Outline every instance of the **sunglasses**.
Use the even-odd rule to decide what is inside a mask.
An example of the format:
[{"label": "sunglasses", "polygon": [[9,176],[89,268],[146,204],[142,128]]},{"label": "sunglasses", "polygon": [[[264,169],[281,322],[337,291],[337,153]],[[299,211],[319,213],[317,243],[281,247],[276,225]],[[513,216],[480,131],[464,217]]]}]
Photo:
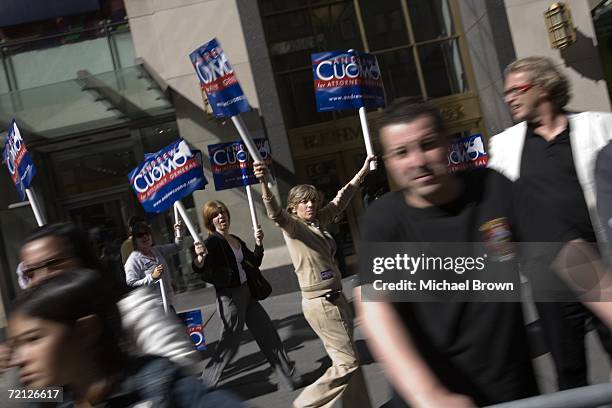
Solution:
[{"label": "sunglasses", "polygon": [[136,239],[137,238],[143,238],[147,236],[151,235],[151,231],[142,231],[135,234]]},{"label": "sunglasses", "polygon": [[525,85],[521,85],[515,86],[504,91],[504,96],[507,97],[513,97],[522,95],[531,89],[535,85],[531,84],[523,84]]},{"label": "sunglasses", "polygon": [[65,257],[60,257],[47,260],[35,265],[25,266],[22,271],[25,276],[30,279],[34,276],[35,272],[39,271],[43,269],[55,269],[62,264],[67,261],[74,258],[73,256],[63,256]]}]

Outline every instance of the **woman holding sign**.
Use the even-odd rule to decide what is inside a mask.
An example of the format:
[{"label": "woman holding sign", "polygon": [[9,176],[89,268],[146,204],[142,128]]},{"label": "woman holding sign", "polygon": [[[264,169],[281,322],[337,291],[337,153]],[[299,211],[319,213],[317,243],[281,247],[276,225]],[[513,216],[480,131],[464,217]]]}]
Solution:
[{"label": "woman holding sign", "polygon": [[129,255],[124,266],[127,284],[131,287],[136,287],[149,285],[155,287],[157,292],[159,293],[164,304],[165,310],[169,307],[173,309],[172,305],[173,301],[173,291],[170,274],[170,269],[164,257],[173,255],[179,252],[182,247],[182,237],[180,233],[182,226],[180,221],[174,226],[175,232],[175,243],[162,245],[154,245],[153,241],[151,228],[147,222],[140,222],[135,224],[132,231],[133,252]]},{"label": "woman holding sign", "polygon": [[343,212],[361,183],[370,170],[370,162],[374,160],[374,156],[368,156],[363,166],[348,184],[340,190],[331,202],[323,207],[317,189],[311,185],[297,185],[289,191],[287,209],[280,208],[267,184],[268,174],[264,163],[254,163],[254,171],[261,184],[263,201],[269,218],[281,228],[290,253],[302,292],[302,307],[305,318],[322,341],[326,350],[332,361],[332,366],[317,381],[305,388],[293,403],[293,407],[332,407],[340,399],[345,407],[367,408],[371,406],[367,390],[359,364],[357,351],[353,342],[353,323],[350,307],[342,291],[341,274],[335,262],[334,255],[336,248],[334,240],[324,228]]},{"label": "woman holding sign", "polygon": [[202,212],[204,223],[209,232],[209,236],[203,244],[199,242],[195,243],[195,258],[192,265],[194,271],[202,276],[203,280],[216,286],[217,308],[223,324],[221,338],[201,377],[211,389],[216,387],[223,371],[236,354],[241,340],[240,336],[245,323],[271,366],[276,369],[280,388],[294,390],[297,380],[294,364],[288,357],[277,331],[265,310],[251,292],[247,279],[249,274],[257,273],[264,255],[263,240],[263,231],[259,228],[255,233],[256,245],[254,251],[250,251],[243,240],[229,233],[230,223],[230,215],[226,205],[219,201],[211,201],[204,204]]}]

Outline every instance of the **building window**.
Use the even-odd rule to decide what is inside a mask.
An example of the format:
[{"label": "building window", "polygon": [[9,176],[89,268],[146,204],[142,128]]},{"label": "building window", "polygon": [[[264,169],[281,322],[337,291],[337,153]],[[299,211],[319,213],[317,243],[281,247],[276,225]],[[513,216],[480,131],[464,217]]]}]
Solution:
[{"label": "building window", "polygon": [[310,56],[314,52],[351,49],[364,50],[377,55],[382,72],[388,102],[403,96],[416,96],[437,98],[469,91],[459,38],[455,23],[456,0],[386,0],[382,1],[364,0],[258,0],[287,127],[294,128],[327,121],[346,116],[340,112],[318,113],[315,105]]}]

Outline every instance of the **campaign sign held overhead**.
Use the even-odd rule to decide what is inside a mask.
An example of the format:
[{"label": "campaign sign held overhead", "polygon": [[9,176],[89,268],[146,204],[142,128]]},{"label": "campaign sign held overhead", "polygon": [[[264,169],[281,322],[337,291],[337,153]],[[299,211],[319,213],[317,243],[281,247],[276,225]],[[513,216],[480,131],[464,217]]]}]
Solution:
[{"label": "campaign sign held overhead", "polygon": [[330,52],[316,53],[311,55],[316,103],[318,112],[348,109],[353,109],[362,107],[375,108],[385,106],[385,95],[380,68],[374,55],[352,51]]},{"label": "campaign sign held overhead", "polygon": [[479,167],[486,167],[488,160],[488,155],[485,150],[485,145],[481,134],[475,134],[466,137],[452,139],[449,145],[448,156],[448,167],[451,172]]},{"label": "campaign sign held overhead", "polygon": [[179,139],[168,146],[155,153],[146,154],[144,163],[132,170],[128,176],[130,183],[145,211],[151,213],[160,213],[170,208],[177,201],[200,189],[204,189],[207,182],[204,176],[201,162],[195,153],[191,151],[185,140]]},{"label": "campaign sign held overhead", "polygon": [[[253,161],[245,145],[240,141],[235,142],[221,143],[208,146],[209,157],[211,165],[215,187],[217,191],[236,187],[249,185],[258,183],[253,170]],[[265,164],[270,167],[272,163],[272,158],[268,140],[264,138],[253,139],[256,146]]]},{"label": "campaign sign held overhead", "polygon": [[198,48],[190,54],[190,59],[194,67],[200,81],[201,87],[207,96],[215,117],[231,117],[250,110],[251,109],[238,81],[229,60],[216,39],[212,40]]},{"label": "campaign sign held overhead", "polygon": [[35,167],[27,150],[26,146],[14,119],[9,126],[7,138],[4,145],[3,152],[3,158],[8,168],[10,175],[22,201],[26,198],[25,189],[29,188],[32,180],[36,172]]},{"label": "campaign sign held overhead", "polygon": [[179,318],[182,320],[187,329],[187,332],[193,343],[196,350],[206,350],[207,348],[205,339],[204,334],[203,321],[202,314],[200,310],[196,309],[180,313],[178,313]]}]

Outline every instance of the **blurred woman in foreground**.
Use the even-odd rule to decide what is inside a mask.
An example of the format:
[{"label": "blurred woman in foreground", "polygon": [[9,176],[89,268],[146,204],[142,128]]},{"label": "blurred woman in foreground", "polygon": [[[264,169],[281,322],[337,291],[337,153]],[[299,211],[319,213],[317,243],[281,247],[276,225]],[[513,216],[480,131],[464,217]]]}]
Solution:
[{"label": "blurred woman in foreground", "polygon": [[94,406],[99,405],[125,407],[140,403],[150,407],[192,407],[196,406],[239,407],[240,403],[231,395],[218,392],[208,393],[205,387],[195,378],[184,376],[178,367],[165,358],[148,356],[133,359],[122,350],[123,334],[119,312],[99,273],[92,270],[79,269],[63,272],[47,279],[24,292],[14,304],[9,317],[8,334],[13,353],[11,364],[18,367],[20,382],[29,389],[57,386],[64,387],[63,401],[70,406]]}]

